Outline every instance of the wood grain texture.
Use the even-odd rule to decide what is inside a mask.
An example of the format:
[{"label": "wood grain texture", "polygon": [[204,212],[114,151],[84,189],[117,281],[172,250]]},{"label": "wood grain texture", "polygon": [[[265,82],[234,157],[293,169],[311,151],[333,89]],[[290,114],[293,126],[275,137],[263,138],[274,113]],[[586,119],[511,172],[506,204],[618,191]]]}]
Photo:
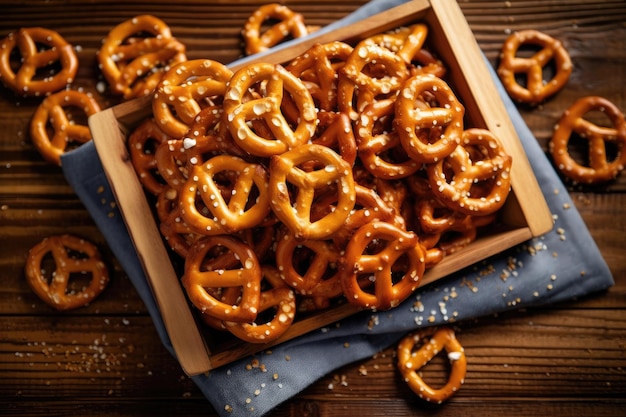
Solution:
[{"label": "wood grain texture", "polygon": [[[217,414],[161,344],[142,303],[89,216],[58,168],[45,163],[29,140],[28,125],[38,100],[18,97],[0,87],[0,344],[0,415],[21,416],[89,415],[94,416],[212,416]],[[522,416],[622,416],[626,403],[626,263],[623,254],[626,247],[626,175],[622,174],[615,182],[592,188],[566,183],[576,205],[614,275],[616,285],[603,293],[545,308],[513,312],[457,324],[457,334],[468,355],[468,381],[452,400],[440,407],[421,402],[408,390],[396,372],[393,348],[328,375],[271,413],[271,417],[369,415],[498,416],[510,414]],[[626,4],[623,0],[481,1],[458,1],[489,63],[496,66],[501,43],[512,30],[534,27],[562,40],[572,56],[575,67],[567,87],[547,103],[532,109],[519,105],[520,111],[544,149],[563,110],[577,98],[589,94],[604,95],[626,111]],[[75,84],[96,95],[103,108],[117,103],[117,98],[97,92],[97,81],[101,81],[94,54],[107,30],[128,17],[150,12],[164,19],[188,48],[190,58],[210,57],[227,63],[241,55],[240,29],[250,12],[265,1],[247,2],[190,0],[175,3],[156,1],[0,0],[0,38],[19,27],[44,26],[60,31],[73,45],[79,45],[80,70]],[[83,309],[64,313],[53,312],[35,297],[24,280],[23,267],[27,250],[46,235],[62,232],[79,234],[97,243],[112,271],[111,284],[96,302]],[[309,23],[323,25],[346,15],[365,1],[293,0],[284,3],[303,14]],[[444,379],[446,368],[444,361],[434,361],[423,374],[434,384]]]}]

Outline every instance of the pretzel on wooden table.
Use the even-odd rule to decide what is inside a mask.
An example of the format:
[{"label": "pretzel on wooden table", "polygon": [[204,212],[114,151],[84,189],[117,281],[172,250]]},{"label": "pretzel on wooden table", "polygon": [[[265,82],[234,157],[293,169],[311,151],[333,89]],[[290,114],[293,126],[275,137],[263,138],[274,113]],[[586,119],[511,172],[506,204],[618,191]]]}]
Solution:
[{"label": "pretzel on wooden table", "polygon": [[[46,97],[37,108],[32,118],[30,126],[31,139],[36,148],[47,161],[56,165],[61,165],[61,155],[73,146],[82,144],[91,140],[92,136],[89,128],[86,124],[86,118],[100,111],[100,106],[92,95],[74,90],[63,90]],[[85,119],[85,125],[72,119],[72,109],[77,109]]]},{"label": "pretzel on wooden table", "polygon": [[[0,43],[0,81],[17,93],[26,96],[36,96],[45,95],[62,90],[74,81],[78,68],[78,59],[72,45],[67,42],[58,32],[42,27],[20,28],[17,32],[7,35]],[[39,77],[37,72],[58,62],[61,68],[54,73],[43,78]],[[14,71],[11,57],[16,47],[20,55],[19,67]]]}]

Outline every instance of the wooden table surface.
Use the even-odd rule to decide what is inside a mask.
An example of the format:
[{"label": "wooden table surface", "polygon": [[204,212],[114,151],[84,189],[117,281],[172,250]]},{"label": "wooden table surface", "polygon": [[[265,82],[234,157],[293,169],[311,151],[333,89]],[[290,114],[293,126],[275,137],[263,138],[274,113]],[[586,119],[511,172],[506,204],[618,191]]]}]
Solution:
[{"label": "wooden table surface", "polygon": [[[39,416],[81,415],[98,416],[210,416],[216,413],[161,344],[145,308],[90,217],[65,180],[60,168],[45,162],[33,146],[27,129],[38,100],[18,97],[5,88],[0,88],[0,415]],[[333,372],[272,412],[272,416],[404,415],[557,416],[619,416],[626,411],[626,172],[615,181],[603,186],[584,188],[567,185],[571,195],[614,275],[616,285],[606,292],[548,307],[514,312],[458,324],[455,330],[469,357],[466,384],[450,401],[438,407],[424,403],[409,390],[396,371],[393,349]],[[526,121],[545,149],[556,120],[576,98],[589,94],[605,96],[626,112],[626,3],[622,0],[589,1],[569,0],[535,1],[531,0],[489,1],[461,0],[460,5],[490,63],[495,64],[502,41],[513,30],[535,28],[562,40],[572,57],[575,69],[565,89],[539,108],[520,108]],[[44,26],[58,31],[77,48],[81,66],[74,85],[93,93],[104,108],[118,99],[98,92],[97,82],[101,80],[95,61],[95,53],[108,29],[133,16],[148,12],[164,19],[187,48],[189,58],[212,58],[227,63],[241,55],[240,29],[251,11],[264,2],[200,1],[23,0],[1,0],[0,5],[0,38],[21,27]],[[25,281],[23,269],[27,251],[43,238],[58,233],[73,233],[87,238],[99,245],[113,274],[107,291],[87,307],[64,313],[54,312],[35,296]],[[324,25],[356,9],[365,0],[292,0],[285,3],[303,14],[308,24]],[[435,385],[445,377],[445,365],[435,362],[428,374]]]}]

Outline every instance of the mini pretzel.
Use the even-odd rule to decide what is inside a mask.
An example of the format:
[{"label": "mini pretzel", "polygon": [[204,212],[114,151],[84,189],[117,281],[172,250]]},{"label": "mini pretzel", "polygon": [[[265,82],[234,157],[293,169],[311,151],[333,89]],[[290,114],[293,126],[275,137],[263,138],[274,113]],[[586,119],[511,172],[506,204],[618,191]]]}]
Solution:
[{"label": "mini pretzel", "polygon": [[[364,225],[356,231],[346,248],[345,253],[341,260],[342,270],[340,277],[344,293],[349,302],[360,307],[379,310],[387,310],[398,305],[411,294],[418,286],[425,269],[425,254],[417,236],[413,233],[401,229],[389,223],[378,221],[374,221]],[[396,279],[391,276],[398,275],[399,271],[393,270],[397,265],[400,259],[407,263],[405,267],[403,263],[402,277]],[[367,288],[361,288],[362,278],[375,288],[369,293]],[[369,250],[373,244],[375,248],[374,253],[370,254]]]},{"label": "mini pretzel", "polygon": [[403,147],[409,156],[416,161],[424,163],[431,163],[441,160],[451,153],[459,142],[463,129],[464,108],[458,100],[448,84],[441,79],[430,74],[420,74],[410,78],[403,84],[402,89],[396,100],[396,112],[394,123]]},{"label": "mini pretzel", "polygon": [[156,125],[152,118],[148,118],[132,131],[128,138],[128,146],[133,166],[138,175],[139,180],[146,190],[155,195],[160,194],[166,187],[162,177],[157,166],[156,154],[156,150],[160,144],[171,139]]},{"label": "mini pretzel", "polygon": [[[25,275],[30,286],[37,295],[50,306],[58,310],[65,310],[74,309],[86,305],[98,296],[105,288],[109,281],[108,271],[101,258],[100,253],[96,246],[81,238],[70,235],[54,235],[46,238],[29,250],[25,268]],[[89,278],[89,283],[83,287],[75,288],[76,278],[79,274]],[[46,271],[45,259],[50,254],[54,262],[54,269]]]},{"label": "mini pretzel", "polygon": [[[534,30],[525,30],[511,34],[506,40],[502,48],[500,64],[497,71],[507,92],[516,100],[531,104],[538,104],[559,91],[567,82],[572,71],[572,65],[569,55],[561,42],[541,32]],[[525,45],[537,45],[542,49],[529,58],[517,56],[519,49]],[[543,69],[553,60],[556,67],[556,75],[545,83],[543,75]],[[518,83],[515,76],[523,72],[526,76],[526,88]]]},{"label": "mini pretzel", "polygon": [[307,51],[294,59],[286,66],[286,69],[302,80],[316,102],[319,109],[324,111],[332,112],[336,110],[337,102],[337,86],[338,70],[343,66],[353,50],[352,46],[346,43],[336,41],[323,44],[316,44]]},{"label": "mini pretzel", "polygon": [[355,129],[358,145],[358,153],[364,167],[376,177],[387,179],[394,179],[403,178],[411,175],[421,168],[421,164],[408,157],[401,145],[399,136],[393,127],[392,122],[377,128],[381,121],[387,120],[389,122],[393,120],[395,112],[395,99],[384,99],[367,105],[360,114],[356,122]]},{"label": "mini pretzel", "polygon": [[[341,227],[348,217],[355,204],[355,186],[351,168],[347,162],[329,148],[322,145],[310,144],[305,144],[279,155],[272,157],[270,165],[270,188],[272,196],[270,203],[275,214],[295,235],[299,239],[323,239],[328,237]],[[336,184],[338,197],[335,210],[320,219],[314,220],[310,219],[313,200],[316,194]],[[307,172],[301,169],[299,165],[312,162],[319,164],[319,169]],[[295,194],[293,203],[290,191],[293,185]]]},{"label": "mini pretzel", "polygon": [[[456,338],[453,329],[444,327],[436,330],[429,330],[418,331],[403,338],[399,343],[397,348],[398,360],[398,369],[409,386],[419,397],[429,402],[440,403],[448,399],[458,391],[464,382],[467,364],[464,349]],[[445,385],[438,389],[433,388],[424,381],[420,374],[420,370],[443,349],[446,351],[451,367],[449,379]]]},{"label": "mini pretzel", "polygon": [[232,71],[219,62],[207,59],[198,59],[174,64],[162,77],[155,90],[152,106],[154,117],[159,127],[166,133],[176,139],[182,138],[187,132],[194,119],[202,108],[221,103],[228,83],[232,76]]},{"label": "mini pretzel", "polygon": [[[108,33],[97,55],[102,73],[110,85],[112,92],[121,95],[126,99],[148,95],[154,90],[164,72],[172,65],[181,62],[186,61],[185,46],[172,37],[170,29],[162,20],[150,15],[140,15],[119,24]],[[143,36],[147,34],[153,36]]]},{"label": "mini pretzel", "polygon": [[[549,148],[554,161],[558,169],[569,178],[582,183],[592,184],[612,180],[623,170],[626,163],[626,123],[623,114],[615,104],[603,97],[589,96],[577,100],[562,116],[554,132]],[[589,142],[588,159],[589,167],[576,161],[569,152],[569,145],[574,133]],[[599,126],[583,118],[590,111],[599,111],[607,115],[611,123],[611,127]],[[612,143],[616,146],[617,152],[613,160],[609,161],[607,157],[607,143]]]},{"label": "mini pretzel", "polygon": [[[310,31],[305,24],[303,16],[295,12],[283,5],[275,3],[263,5],[252,13],[245,24],[242,33],[245,43],[245,50],[247,55],[255,54],[268,49],[284,41],[289,35],[293,38],[299,38],[307,35]],[[273,20],[279,21],[262,33],[262,25]]]},{"label": "mini pretzel", "polygon": [[498,210],[505,202],[510,190],[510,171],[512,162],[511,158],[504,150],[498,139],[490,132],[483,129],[474,128],[464,131],[461,143],[449,156],[427,167],[429,182],[432,190],[436,191],[439,200],[452,209],[469,215],[486,215],[491,214]]},{"label": "mini pretzel", "polygon": [[[0,42],[0,80],[8,87],[17,93],[27,96],[35,96],[49,94],[61,90],[74,81],[78,68],[78,60],[73,47],[58,33],[53,30],[37,27],[19,29],[16,33],[11,33]],[[36,73],[58,61],[61,67],[58,72],[40,79]],[[16,73],[12,66],[11,57],[16,46],[21,57],[20,65]]]},{"label": "mini pretzel", "polygon": [[[33,116],[30,127],[33,144],[47,161],[57,165],[61,164],[60,156],[73,145],[87,142],[91,140],[91,133],[88,126],[73,121],[70,112],[65,112],[69,108],[77,108],[86,118],[101,110],[98,103],[91,95],[72,90],[65,90],[46,97],[38,107]],[[52,135],[51,137],[47,128],[51,124]]]},{"label": "mini pretzel", "polygon": [[[312,97],[300,80],[280,66],[267,63],[256,63],[244,67],[233,75],[226,93],[223,105],[230,131],[237,145],[253,155],[266,157],[282,153],[308,141],[314,134],[317,117],[316,110]],[[292,128],[283,114],[281,107],[285,96],[289,96],[297,108],[300,116],[296,126]],[[261,136],[252,129],[250,123],[254,120],[262,120],[272,134],[272,138],[266,138]],[[264,94],[257,98],[246,100],[246,92],[255,86],[266,82]]]},{"label": "mini pretzel", "polygon": [[[182,283],[192,303],[203,313],[221,320],[243,322],[250,322],[255,320],[259,311],[261,289],[260,285],[262,277],[261,267],[254,252],[249,246],[230,236],[223,235],[204,237],[192,246],[185,261],[185,269],[182,279]],[[226,269],[205,269],[204,264],[209,253],[218,247],[233,252],[239,260],[239,265]],[[222,301],[215,296],[213,291],[218,289],[231,289],[241,294],[235,301],[229,302]]]},{"label": "mini pretzel", "polygon": [[[270,193],[268,187],[268,174],[260,164],[254,164],[246,162],[240,158],[228,155],[217,155],[201,165],[195,166],[191,172],[187,181],[180,191],[180,203],[182,218],[187,225],[198,233],[211,235],[238,231],[259,225],[270,212]],[[218,175],[224,172],[229,172],[234,174],[231,193],[226,200],[218,183]],[[197,204],[198,196],[208,213],[204,214],[198,210]]]}]

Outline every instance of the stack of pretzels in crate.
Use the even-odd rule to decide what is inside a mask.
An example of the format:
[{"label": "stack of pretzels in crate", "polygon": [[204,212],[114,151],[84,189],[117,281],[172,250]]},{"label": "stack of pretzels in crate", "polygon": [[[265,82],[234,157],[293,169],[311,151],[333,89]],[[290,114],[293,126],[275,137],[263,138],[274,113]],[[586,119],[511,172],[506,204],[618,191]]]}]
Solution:
[{"label": "stack of pretzels in crate", "polygon": [[363,309],[386,310],[397,306],[419,286],[424,271],[476,238],[477,229],[494,221],[510,190],[511,158],[488,130],[464,127],[464,107],[444,80],[446,67],[425,48],[427,25],[416,24],[362,40],[354,46],[341,42],[317,44],[287,64],[251,63],[234,72],[216,60],[192,60],[172,65],[157,85],[152,102],[153,115],[132,132],[128,140],[132,161],[145,188],[155,196],[160,229],[170,248],[185,260],[182,285],[207,324],[230,332],[245,341],[263,343],[280,337],[299,313],[326,308],[342,298]]}]

